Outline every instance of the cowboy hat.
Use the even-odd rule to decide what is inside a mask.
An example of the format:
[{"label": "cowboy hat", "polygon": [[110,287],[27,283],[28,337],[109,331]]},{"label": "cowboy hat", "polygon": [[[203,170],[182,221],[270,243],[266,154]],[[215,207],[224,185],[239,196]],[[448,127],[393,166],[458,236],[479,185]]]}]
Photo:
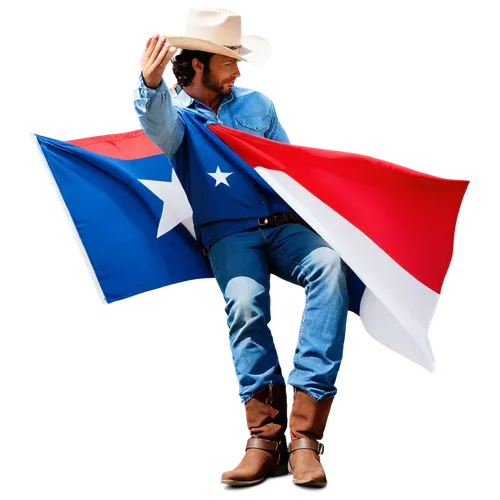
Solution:
[{"label": "cowboy hat", "polygon": [[184,36],[166,36],[166,42],[171,46],[178,48],[190,50],[198,50],[227,56],[259,66],[263,65],[270,56],[271,50],[269,42],[264,38],[254,35],[241,36],[241,16],[225,9],[193,9],[189,10]]}]

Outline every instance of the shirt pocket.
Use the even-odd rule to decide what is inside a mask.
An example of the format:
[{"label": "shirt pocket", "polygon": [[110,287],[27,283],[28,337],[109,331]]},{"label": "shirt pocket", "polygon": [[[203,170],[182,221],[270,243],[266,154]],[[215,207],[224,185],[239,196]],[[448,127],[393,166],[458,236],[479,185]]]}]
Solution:
[{"label": "shirt pocket", "polygon": [[244,116],[240,116],[235,118],[235,128],[253,134],[253,135],[264,136],[264,133],[269,129],[270,125],[270,120],[269,115],[265,114],[259,114],[261,115]]}]

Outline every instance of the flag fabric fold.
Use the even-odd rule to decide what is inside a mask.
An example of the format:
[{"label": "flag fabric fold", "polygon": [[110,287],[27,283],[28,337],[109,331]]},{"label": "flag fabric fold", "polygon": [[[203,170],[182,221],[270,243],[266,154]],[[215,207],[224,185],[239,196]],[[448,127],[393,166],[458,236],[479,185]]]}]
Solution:
[{"label": "flag fabric fold", "polygon": [[442,285],[452,257],[455,228],[459,210],[469,181],[440,178],[367,156],[269,142],[254,136],[248,138],[239,131],[218,125],[210,125],[215,133],[262,176],[288,204],[312,226],[336,251],[366,287],[360,300],[359,315],[367,332],[384,345],[431,371],[435,368],[435,362],[428,336],[429,327],[437,305]]},{"label": "flag fabric fold", "polygon": [[[147,138],[141,130],[129,133],[65,142],[37,135],[37,141],[70,215],[106,302],[109,303],[161,287],[193,279],[213,277],[210,266],[188,228],[182,224],[185,214],[176,217],[175,228],[158,237],[158,229],[164,203],[143,181],[174,188],[171,193],[173,211],[177,210],[176,201],[183,202],[184,192],[172,181],[174,176],[172,167],[165,156]],[[142,157],[143,152],[149,156]]]},{"label": "flag fabric fold", "polygon": [[436,364],[427,334],[452,257],[454,234],[459,211],[469,181],[440,178],[364,155],[297,146],[269,140],[202,119],[196,113],[185,113],[186,133],[183,149],[172,162],[140,131],[66,141],[35,135],[37,143],[61,194],[106,301],[111,302],[175,283],[213,276],[209,261],[202,253],[199,241],[196,193],[197,182],[206,177],[207,162],[214,171],[216,165],[230,165],[233,171],[252,175],[261,188],[273,190],[334,248],[348,266],[349,310],[358,315],[368,333],[387,347],[431,371]]}]

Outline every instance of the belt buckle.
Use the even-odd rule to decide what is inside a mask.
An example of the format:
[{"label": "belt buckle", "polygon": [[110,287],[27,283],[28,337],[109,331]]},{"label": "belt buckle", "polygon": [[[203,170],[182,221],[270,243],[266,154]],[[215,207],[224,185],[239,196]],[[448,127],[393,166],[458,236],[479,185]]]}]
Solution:
[{"label": "belt buckle", "polygon": [[[257,220],[259,221],[259,226],[264,226],[268,224],[269,222],[269,218],[267,217],[261,217]],[[261,222],[262,220],[263,218],[263,222]]]}]

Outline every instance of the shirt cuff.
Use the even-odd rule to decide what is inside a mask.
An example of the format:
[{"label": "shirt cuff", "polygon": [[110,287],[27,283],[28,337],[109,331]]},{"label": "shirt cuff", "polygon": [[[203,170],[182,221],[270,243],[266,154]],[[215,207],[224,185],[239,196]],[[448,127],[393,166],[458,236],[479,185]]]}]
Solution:
[{"label": "shirt cuff", "polygon": [[155,89],[154,89],[147,87],[141,72],[139,76],[139,81],[140,85],[141,93],[144,97],[151,97],[156,94],[160,92],[170,91],[169,90],[163,78],[162,79],[159,87]]}]

